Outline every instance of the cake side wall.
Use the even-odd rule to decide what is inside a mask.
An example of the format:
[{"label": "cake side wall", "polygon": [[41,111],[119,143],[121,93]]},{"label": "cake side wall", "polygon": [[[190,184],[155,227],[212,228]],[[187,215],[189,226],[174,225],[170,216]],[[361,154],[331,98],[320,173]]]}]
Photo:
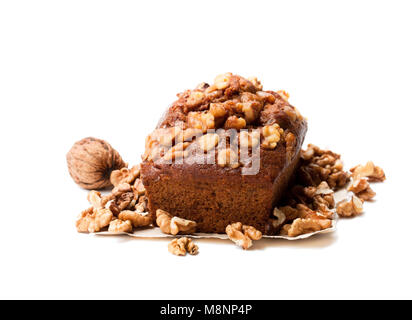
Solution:
[{"label": "cake side wall", "polygon": [[193,164],[160,164],[149,161],[143,162],[141,170],[143,182],[145,186],[148,199],[148,208],[154,217],[157,209],[162,209],[167,211],[171,214],[182,218],[196,221],[198,225],[198,232],[224,233],[227,225],[231,223],[240,221],[244,224],[251,225],[266,233],[266,225],[274,207],[281,197],[298,165],[300,151],[306,131],[306,122],[296,129],[298,138],[294,147],[288,156],[285,142],[280,143],[275,150],[260,150],[260,169],[257,175],[241,175],[241,169],[222,168],[217,165]]}]

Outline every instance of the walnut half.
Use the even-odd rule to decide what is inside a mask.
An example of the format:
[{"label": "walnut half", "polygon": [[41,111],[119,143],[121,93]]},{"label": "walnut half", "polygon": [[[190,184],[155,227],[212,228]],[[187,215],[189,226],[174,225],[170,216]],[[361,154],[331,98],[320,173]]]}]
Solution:
[{"label": "walnut half", "polygon": [[350,185],[347,190],[352,192],[356,194],[356,196],[365,201],[370,201],[376,194],[371,188],[366,178],[358,178],[357,180],[353,181]]},{"label": "walnut half", "polygon": [[228,235],[229,239],[233,241],[237,245],[241,247],[245,250],[251,247],[253,243],[252,240],[260,240],[262,237],[262,233],[258,230],[251,226],[244,225],[240,222],[236,222],[231,224],[226,227],[226,234]]},{"label": "walnut half", "polygon": [[304,234],[318,231],[326,229],[331,227],[332,221],[328,219],[301,218],[297,218],[290,224],[284,225],[281,231],[281,235],[287,235],[291,237],[295,237]]},{"label": "walnut half", "polygon": [[351,199],[350,201],[343,200],[338,203],[336,209],[336,211],[340,217],[349,217],[356,216],[362,213],[363,211],[363,203],[361,199],[354,195]]},{"label": "walnut half", "polygon": [[168,251],[173,254],[176,255],[181,256],[185,256],[187,252],[191,255],[197,255],[198,253],[198,247],[192,240],[192,239],[185,237],[181,237],[183,238],[177,238],[172,240],[168,245]]},{"label": "walnut half", "polygon": [[108,209],[96,209],[92,207],[82,212],[77,221],[76,222],[76,227],[78,232],[87,232],[92,233],[100,231],[103,228],[109,225],[111,221],[113,216],[112,212]]},{"label": "walnut half", "polygon": [[128,210],[124,210],[119,213],[118,218],[123,221],[131,221],[131,222],[134,228],[139,227],[149,226],[152,222],[152,216],[149,214],[145,214],[134,211]]},{"label": "walnut half", "polygon": [[353,180],[357,180],[364,177],[367,177],[369,181],[374,182],[381,182],[385,180],[386,178],[385,174],[382,168],[375,166],[373,162],[372,161],[368,161],[365,165],[358,165],[353,168],[349,169],[352,173]]},{"label": "walnut half", "polygon": [[175,235],[179,233],[183,233],[190,234],[195,232],[196,228],[196,222],[189,220],[170,215],[169,213],[159,208],[156,212],[156,222],[159,227],[163,233]]},{"label": "walnut half", "polygon": [[109,226],[108,231],[114,233],[121,233],[125,232],[127,233],[132,232],[133,228],[132,227],[132,222],[129,220],[124,221],[117,219],[112,221],[111,221]]},{"label": "walnut half", "polygon": [[[329,216],[325,216],[324,212],[318,212],[311,209],[303,204],[298,204],[296,209],[294,211],[296,212],[290,212],[293,216],[294,219],[291,224],[287,224],[282,227],[280,234],[289,236],[294,237],[304,234],[318,231],[332,227],[332,221]],[[282,207],[284,213],[287,207]],[[289,215],[285,213],[287,216]]]}]

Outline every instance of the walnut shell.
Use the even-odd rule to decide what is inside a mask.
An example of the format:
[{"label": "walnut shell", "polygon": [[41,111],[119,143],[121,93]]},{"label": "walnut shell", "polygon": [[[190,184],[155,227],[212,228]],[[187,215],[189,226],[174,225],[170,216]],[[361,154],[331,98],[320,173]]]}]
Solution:
[{"label": "walnut shell", "polygon": [[110,175],[112,171],[127,167],[127,165],[116,150],[112,148],[110,144],[103,140],[91,137],[88,137],[76,142],[66,155],[69,172],[74,181],[81,187],[85,189],[100,189],[111,186]]}]

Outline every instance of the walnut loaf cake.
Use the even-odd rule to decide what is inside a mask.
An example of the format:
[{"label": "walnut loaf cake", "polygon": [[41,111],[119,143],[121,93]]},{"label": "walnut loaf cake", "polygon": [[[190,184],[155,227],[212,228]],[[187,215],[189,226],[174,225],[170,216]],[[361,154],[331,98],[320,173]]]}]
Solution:
[{"label": "walnut loaf cake", "polygon": [[288,104],[288,94],[283,91],[264,91],[261,84],[256,78],[248,79],[228,73],[217,77],[212,85],[202,83],[194,89],[178,94],[178,100],[173,103],[163,116],[154,132],[146,138],[146,147],[141,168],[142,177],[148,199],[148,208],[154,217],[157,209],[163,209],[176,217],[197,221],[197,232],[224,233],[227,225],[236,222],[253,226],[263,232],[274,207],[292,176],[299,160],[299,154],[308,125],[296,108]]}]

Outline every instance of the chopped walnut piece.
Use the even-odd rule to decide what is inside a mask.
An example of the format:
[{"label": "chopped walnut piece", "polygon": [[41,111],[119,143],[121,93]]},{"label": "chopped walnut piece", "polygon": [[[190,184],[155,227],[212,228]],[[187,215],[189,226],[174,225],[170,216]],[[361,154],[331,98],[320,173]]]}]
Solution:
[{"label": "chopped walnut piece", "polygon": [[152,217],[151,215],[147,213],[145,214],[134,211],[128,210],[124,210],[119,213],[118,218],[123,221],[125,221],[130,220],[134,228],[139,227],[149,226],[152,222]]},{"label": "chopped walnut piece", "polygon": [[331,218],[333,215],[333,211],[329,210],[333,208],[334,208],[335,203],[334,199],[333,194],[332,195],[328,195],[322,196],[318,195],[314,197],[312,206],[314,210],[318,211],[319,212],[324,216],[327,218]]},{"label": "chopped walnut piece", "polygon": [[288,236],[288,233],[291,227],[291,224],[285,224],[284,226],[283,224],[281,231],[280,229],[279,235],[284,236]]},{"label": "chopped walnut piece", "polygon": [[181,256],[185,256],[187,252],[191,255],[195,255],[198,254],[198,247],[192,240],[192,239],[185,237],[181,237],[183,238],[177,238],[172,240],[168,245],[168,251],[173,254],[176,255]]},{"label": "chopped walnut piece", "polygon": [[[288,206],[278,208],[284,213],[286,217],[285,221],[291,223],[298,218],[304,219],[327,220],[332,219],[333,211],[329,210],[327,207],[323,210],[319,209],[314,210],[310,207],[304,204],[300,203],[295,208]],[[285,228],[282,227],[281,234],[285,234]]]},{"label": "chopped walnut piece", "polygon": [[300,181],[306,185],[316,186],[323,181],[327,181],[328,185],[335,190],[344,186],[349,180],[349,174],[343,171],[343,165],[340,159],[340,155],[334,153],[328,150],[322,150],[315,145],[309,144],[307,150],[301,150],[301,157],[304,161],[298,172]]},{"label": "chopped walnut piece", "polygon": [[120,209],[118,206],[115,201],[111,201],[109,205],[109,209],[112,213],[114,217],[115,216],[117,217],[121,210]]},{"label": "chopped walnut piece", "polygon": [[159,209],[156,212],[156,223],[160,228],[163,233],[175,235],[179,233],[184,233],[189,234],[195,232],[196,228],[196,222],[194,221],[184,219],[174,216],[163,210]]},{"label": "chopped walnut piece", "polygon": [[276,92],[283,98],[281,99],[283,99],[287,101],[289,100],[290,94],[284,90],[280,90]]},{"label": "chopped walnut piece", "polygon": [[145,188],[141,179],[136,179],[133,186],[134,190],[136,190],[136,191],[139,196],[144,195],[146,190],[145,189]]},{"label": "chopped walnut piece", "polygon": [[384,182],[382,181],[386,180],[386,176],[382,168],[375,166],[374,169],[374,171],[372,175],[368,176],[369,181],[374,182]]},{"label": "chopped walnut piece", "polygon": [[103,208],[104,204],[102,202],[101,193],[97,191],[93,190],[88,193],[87,199],[92,206],[96,209],[100,209]]},{"label": "chopped walnut piece", "polygon": [[157,132],[157,141],[159,141],[160,145],[166,147],[170,147],[173,145],[173,141],[175,141],[182,133],[182,128],[181,128],[177,126],[174,127],[158,129],[154,131]]},{"label": "chopped walnut piece", "polygon": [[233,76],[232,73],[226,73],[224,74],[219,75],[214,79],[214,83],[213,86],[218,89],[223,89],[228,88],[231,77]]},{"label": "chopped walnut piece", "polygon": [[118,186],[120,183],[124,183],[133,184],[134,180],[140,176],[140,165],[135,165],[137,166],[133,166],[131,169],[125,168],[123,168],[119,170],[115,170],[111,173],[110,180],[114,187]]},{"label": "chopped walnut piece", "polygon": [[228,235],[229,239],[233,241],[237,245],[241,247],[246,250],[251,247],[253,243],[252,240],[260,240],[262,237],[262,233],[258,230],[251,226],[243,225],[239,222],[228,225],[226,228],[226,234]]},{"label": "chopped walnut piece", "polygon": [[244,103],[240,103],[238,104],[244,114],[244,117],[247,123],[251,123],[257,119],[259,115],[259,111],[261,110],[253,108],[253,104],[250,102],[246,102]]},{"label": "chopped walnut piece", "polygon": [[277,208],[284,213],[285,217],[285,221],[291,221],[299,217],[299,210],[290,206],[285,206]]},{"label": "chopped walnut piece", "polygon": [[368,161],[364,166],[360,165],[356,166],[355,167],[350,169],[351,170],[353,179],[356,180],[360,178],[367,177],[369,181],[374,182],[381,182],[385,180],[386,178],[385,174],[382,168],[375,166],[373,162],[372,161]]},{"label": "chopped walnut piece", "polygon": [[119,212],[129,207],[130,206],[134,206],[135,196],[131,186],[128,183],[122,182],[112,190],[111,194],[102,198],[103,205],[109,201],[110,201],[109,208],[113,215],[117,216]]},{"label": "chopped walnut piece", "polygon": [[203,134],[202,130],[198,129],[190,128],[186,128],[188,129],[181,130],[177,136],[176,134],[175,140],[176,144],[182,142],[192,141],[195,137],[201,136]]},{"label": "chopped walnut piece", "polygon": [[215,124],[214,117],[210,112],[189,112],[187,119],[188,127],[201,130],[202,132],[206,132],[209,129],[213,129],[215,128]]},{"label": "chopped walnut piece", "polygon": [[209,108],[209,112],[213,115],[215,119],[219,118],[223,118],[226,117],[227,113],[227,111],[223,104],[224,103],[211,103]]},{"label": "chopped walnut piece", "polygon": [[291,237],[295,237],[304,234],[318,231],[326,229],[331,227],[332,221],[328,219],[308,218],[297,218],[289,225],[285,225],[282,229],[281,234],[290,236]]},{"label": "chopped walnut piece", "polygon": [[276,100],[274,95],[271,93],[262,91],[258,91],[257,93],[256,91],[256,95],[262,99],[263,99],[264,102],[269,104],[273,104],[275,101]]},{"label": "chopped walnut piece", "polygon": [[76,222],[76,227],[78,232],[87,232],[91,233],[98,232],[103,228],[109,225],[109,224],[112,219],[113,215],[109,209],[100,209],[90,208],[83,211]]},{"label": "chopped walnut piece", "polygon": [[323,154],[314,159],[315,160],[314,163],[322,167],[325,167],[334,165],[334,164],[337,159],[335,157],[330,154]]},{"label": "chopped walnut piece", "polygon": [[286,154],[288,161],[291,161],[296,149],[296,139],[295,135],[291,132],[288,132],[285,138],[286,144]]},{"label": "chopped walnut piece", "polygon": [[138,202],[135,207],[136,211],[140,213],[145,212],[147,210],[147,206],[148,200],[146,196],[141,196],[138,200]]},{"label": "chopped walnut piece", "polygon": [[331,189],[326,181],[322,181],[317,187],[315,193],[315,195],[329,195],[334,193],[332,189]]},{"label": "chopped walnut piece", "polygon": [[350,191],[351,191],[356,194],[361,192],[365,190],[369,187],[369,184],[366,178],[361,178],[360,179],[353,181],[349,186],[347,190]]},{"label": "chopped walnut piece", "polygon": [[326,217],[331,217],[334,213],[328,209],[334,208],[335,203],[333,195],[334,194],[333,190],[329,188],[329,186],[326,181],[322,181],[316,188],[312,186],[303,188],[303,194],[309,199],[304,201],[306,202],[311,203],[311,208],[320,212]]},{"label": "chopped walnut piece", "polygon": [[262,129],[262,134],[264,138],[262,144],[263,147],[269,149],[275,149],[280,139],[282,133],[283,135],[283,130],[279,125],[275,123],[276,124],[265,126]]},{"label": "chopped walnut piece", "polygon": [[250,132],[246,131],[241,131],[239,134],[239,144],[241,148],[254,148],[259,145],[260,139],[260,134],[258,130],[254,130]]},{"label": "chopped walnut piece", "polygon": [[205,97],[205,95],[203,92],[199,91],[192,91],[189,96],[186,102],[188,106],[194,106],[198,105],[202,103]]},{"label": "chopped walnut piece", "polygon": [[122,182],[129,174],[129,169],[127,168],[123,168],[119,170],[115,170],[111,173],[110,180],[114,187],[115,186],[116,186]]},{"label": "chopped walnut piece", "polygon": [[256,89],[257,90],[259,91],[263,89],[263,87],[261,83],[257,78],[258,77],[249,77],[248,80],[253,84]]},{"label": "chopped walnut piece", "polygon": [[219,141],[219,137],[218,134],[214,133],[210,133],[199,137],[198,139],[197,137],[197,142],[200,147],[203,151],[207,152],[211,150],[216,147]]},{"label": "chopped walnut piece", "polygon": [[133,206],[135,205],[131,202],[134,200],[134,196],[133,192],[125,192],[116,197],[114,203],[119,211],[121,211],[129,207],[129,206]]},{"label": "chopped walnut piece", "polygon": [[326,151],[321,149],[317,146],[309,143],[306,150],[302,150],[301,155],[301,157],[305,160],[312,160],[313,157],[317,156],[321,156],[325,154],[328,154],[333,156],[334,158],[339,159],[340,157],[341,156],[329,150]]},{"label": "chopped walnut piece", "polygon": [[207,84],[209,83],[204,82],[200,83],[199,85],[197,85],[195,89],[202,90],[208,89],[207,88],[211,85]]},{"label": "chopped walnut piece", "polygon": [[363,204],[362,200],[357,197],[357,196],[353,195],[350,201],[345,200],[339,201],[336,207],[336,211],[340,217],[349,217],[356,216],[362,213],[363,211]]},{"label": "chopped walnut piece", "polygon": [[217,160],[218,165],[222,167],[226,167],[227,166],[232,168],[236,168],[239,167],[238,159],[238,155],[232,150],[230,148],[226,148],[228,149],[219,150]]},{"label": "chopped walnut piece", "polygon": [[246,127],[246,121],[244,118],[235,116],[231,116],[226,119],[224,126],[225,129],[234,129],[238,130],[242,129]]},{"label": "chopped walnut piece", "polygon": [[284,111],[285,113],[289,118],[292,122],[296,121],[297,119],[301,120],[302,118],[302,117],[298,110],[295,108],[289,105],[285,105],[284,107]]},{"label": "chopped walnut piece", "polygon": [[241,101],[240,103],[236,103],[236,112],[245,114],[244,115],[244,117],[247,123],[253,123],[260,115],[260,113],[264,105],[263,100],[259,95],[253,94],[249,92],[243,92],[240,99]]},{"label": "chopped walnut piece", "polygon": [[339,171],[330,174],[327,179],[328,184],[333,188],[336,189],[344,187],[347,184],[349,177],[348,173],[347,173],[343,171]]},{"label": "chopped walnut piece", "polygon": [[185,149],[189,146],[190,143],[188,142],[180,142],[168,150],[163,157],[163,159],[168,160],[173,160],[181,158],[187,157],[188,153]]},{"label": "chopped walnut piece", "polygon": [[364,201],[371,201],[374,197],[376,194],[371,188],[370,186],[364,190],[356,194],[358,197]]},{"label": "chopped walnut piece", "polygon": [[317,212],[316,212],[307,206],[308,205],[303,204],[299,203],[301,204],[297,204],[296,208],[298,211],[298,218],[306,218],[315,217],[317,216]]},{"label": "chopped walnut piece", "polygon": [[158,159],[160,157],[162,149],[157,141],[153,141],[150,135],[146,138],[145,148],[145,152],[142,156],[142,160],[145,161],[154,161]]},{"label": "chopped walnut piece", "polygon": [[114,197],[120,196],[122,194],[127,192],[131,192],[132,190],[130,184],[126,183],[120,183],[119,185],[114,188],[113,189],[111,195]]},{"label": "chopped walnut piece", "polygon": [[108,230],[109,232],[118,233],[122,233],[124,232],[129,233],[133,231],[132,224],[133,223],[129,220],[124,221],[117,219],[112,221],[111,220]]}]

